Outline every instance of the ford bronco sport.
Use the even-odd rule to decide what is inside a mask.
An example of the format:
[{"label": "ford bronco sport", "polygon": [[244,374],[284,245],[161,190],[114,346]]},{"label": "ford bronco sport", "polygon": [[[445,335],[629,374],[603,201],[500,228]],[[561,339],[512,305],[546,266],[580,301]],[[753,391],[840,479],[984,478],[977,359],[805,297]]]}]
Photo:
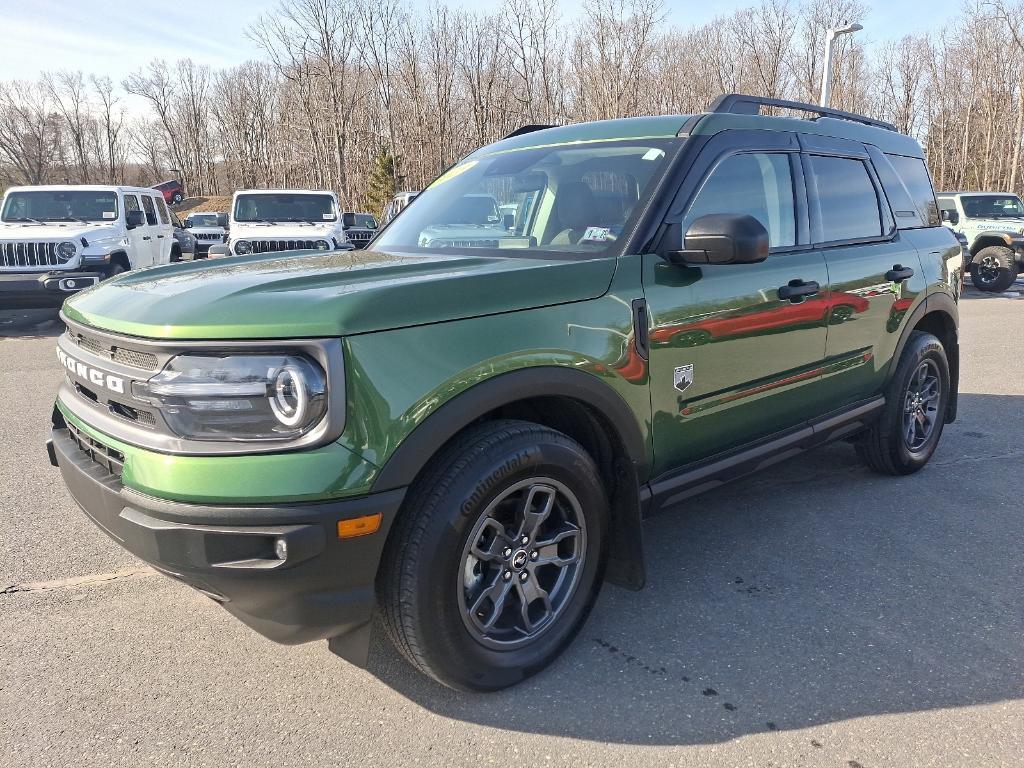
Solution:
[{"label": "ford bronco sport", "polygon": [[[941,224],[919,144],[882,123],[813,105],[724,96],[705,114],[627,119],[524,131],[472,153],[438,178],[363,251],[253,254],[128,274],[67,300],[57,354],[64,367],[49,450],[76,502],[116,541],[163,572],[198,589],[265,636],[286,644],[327,638],[336,654],[364,664],[376,610],[396,647],[419,669],[454,688],[484,690],[506,687],[542,669],[569,643],[585,619],[604,580],[638,589],[644,582],[641,520],[701,492],[829,440],[850,439],[869,468],[894,476],[924,468],[957,408],[960,250],[954,235]],[[466,228],[463,205],[476,206],[482,194],[516,208],[514,226],[451,242],[422,233]],[[810,113],[812,119],[760,116],[764,104]]]},{"label": "ford bronco sport", "polygon": [[1018,196],[1008,193],[962,192],[940,192],[938,198],[942,220],[956,233],[966,239],[970,258],[968,267],[974,287],[987,292],[1002,292],[1011,286],[1024,269],[1024,204]]}]

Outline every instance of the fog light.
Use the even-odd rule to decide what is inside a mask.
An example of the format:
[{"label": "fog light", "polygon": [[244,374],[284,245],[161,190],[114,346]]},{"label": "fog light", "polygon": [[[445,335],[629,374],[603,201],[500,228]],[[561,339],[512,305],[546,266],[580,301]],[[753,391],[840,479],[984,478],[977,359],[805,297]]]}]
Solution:
[{"label": "fog light", "polygon": [[288,549],[286,540],[282,538],[275,539],[274,550],[275,555],[279,560],[283,561],[287,559]]}]

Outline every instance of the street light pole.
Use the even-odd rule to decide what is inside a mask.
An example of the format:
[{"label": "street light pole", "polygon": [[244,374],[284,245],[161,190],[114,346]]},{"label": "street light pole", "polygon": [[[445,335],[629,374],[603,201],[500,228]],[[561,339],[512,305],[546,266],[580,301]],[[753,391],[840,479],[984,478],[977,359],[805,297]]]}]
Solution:
[{"label": "street light pole", "polygon": [[825,58],[822,77],[820,101],[821,106],[829,107],[832,73],[832,62],[836,37],[846,34],[851,34],[863,29],[862,24],[852,23],[841,27],[829,28],[826,33],[826,39]]}]

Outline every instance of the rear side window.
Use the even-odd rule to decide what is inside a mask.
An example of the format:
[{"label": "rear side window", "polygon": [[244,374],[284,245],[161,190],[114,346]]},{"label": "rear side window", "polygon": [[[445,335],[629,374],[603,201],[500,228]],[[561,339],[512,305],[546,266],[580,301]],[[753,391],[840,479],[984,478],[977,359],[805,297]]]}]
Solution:
[{"label": "rear side window", "polygon": [[160,222],[167,225],[170,221],[169,213],[165,201],[162,196],[154,198],[157,206],[157,210],[159,214]]},{"label": "rear side window", "polygon": [[757,219],[768,229],[771,248],[784,248],[796,245],[794,188],[789,154],[779,153],[749,153],[730,156],[717,165],[708,177],[690,206],[682,222],[684,232],[699,217],[711,214],[747,214]]},{"label": "rear side window", "polygon": [[142,203],[148,224],[152,226],[158,224],[156,212],[153,201],[153,198],[148,195],[142,195]]},{"label": "rear side window", "polygon": [[895,155],[886,155],[901,178],[921,216],[928,226],[939,226],[941,222],[932,184],[927,168],[923,160],[918,158]]},{"label": "rear side window", "polygon": [[815,179],[821,214],[822,242],[866,240],[883,235],[882,221],[877,191],[864,162],[858,159],[820,156],[810,156],[810,163]]}]

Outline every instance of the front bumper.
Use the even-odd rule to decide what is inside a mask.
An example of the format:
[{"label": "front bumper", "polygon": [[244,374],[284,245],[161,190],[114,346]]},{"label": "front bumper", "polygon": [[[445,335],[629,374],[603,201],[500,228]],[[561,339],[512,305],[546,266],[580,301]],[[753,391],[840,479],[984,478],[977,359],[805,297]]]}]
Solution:
[{"label": "front bumper", "polygon": [[90,287],[103,279],[103,273],[95,271],[51,271],[47,272],[8,272],[0,273],[0,295],[7,297],[37,297],[49,295],[66,295]]},{"label": "front bumper", "polygon": [[[403,499],[404,489],[345,500],[272,505],[210,506],[167,501],[143,494],[121,485],[117,456],[79,431],[56,424],[47,448],[74,500],[93,521],[123,547],[166,574],[200,590],[256,631],[279,643],[292,644],[337,637],[346,657],[357,662],[364,660],[375,600],[375,578],[387,533]],[[337,521],[378,513],[383,514],[379,530],[374,534],[342,540],[337,537]],[[274,556],[276,539],[285,539],[288,554],[283,561]]]}]

